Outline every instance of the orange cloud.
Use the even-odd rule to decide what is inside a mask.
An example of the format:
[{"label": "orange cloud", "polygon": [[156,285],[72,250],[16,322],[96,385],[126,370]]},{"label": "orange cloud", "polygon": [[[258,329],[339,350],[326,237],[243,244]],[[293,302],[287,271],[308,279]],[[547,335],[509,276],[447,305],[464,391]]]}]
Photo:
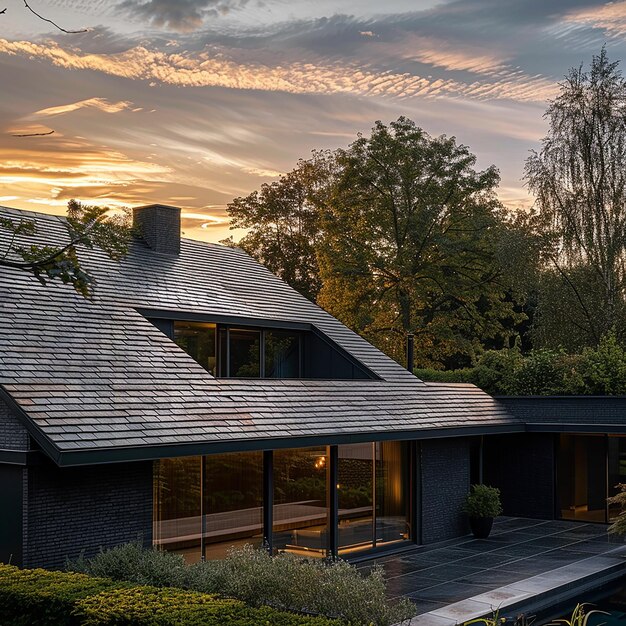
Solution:
[{"label": "orange cloud", "polygon": [[257,63],[238,63],[207,51],[196,53],[168,53],[137,46],[121,53],[109,54],[95,54],[83,53],[76,49],[66,49],[53,42],[42,44],[25,41],[10,41],[0,38],[0,53],[29,56],[45,59],[62,68],[91,70],[129,79],[137,79],[189,87],[215,86],[236,89],[279,91],[290,93],[331,94],[336,93],[397,98],[455,96],[484,99],[512,99],[530,101],[542,101],[554,94],[554,83],[540,76],[528,77],[522,74],[503,78],[494,82],[475,82],[467,84],[449,79],[429,79],[412,74],[389,71],[375,71],[369,68],[335,63],[321,64],[294,62],[273,67]]},{"label": "orange cloud", "polygon": [[622,0],[621,1],[611,2],[597,8],[591,9],[586,9],[572,12],[566,16],[565,21],[575,25],[589,26],[604,30],[606,34],[612,37],[618,37],[626,34],[626,1]]},{"label": "orange cloud", "polygon": [[89,99],[84,100],[68,104],[42,109],[34,113],[35,116],[54,116],[71,112],[84,108],[93,108],[106,113],[115,113],[131,108],[129,107],[133,104],[127,101],[110,102],[105,98],[94,97]]}]

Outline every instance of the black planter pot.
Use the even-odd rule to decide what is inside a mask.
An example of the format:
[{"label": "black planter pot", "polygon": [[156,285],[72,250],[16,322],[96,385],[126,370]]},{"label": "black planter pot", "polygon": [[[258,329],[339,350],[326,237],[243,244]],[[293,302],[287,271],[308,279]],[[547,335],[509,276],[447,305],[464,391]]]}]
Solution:
[{"label": "black planter pot", "polygon": [[470,527],[473,534],[475,538],[484,539],[488,537],[491,531],[493,525],[494,517],[470,517]]}]

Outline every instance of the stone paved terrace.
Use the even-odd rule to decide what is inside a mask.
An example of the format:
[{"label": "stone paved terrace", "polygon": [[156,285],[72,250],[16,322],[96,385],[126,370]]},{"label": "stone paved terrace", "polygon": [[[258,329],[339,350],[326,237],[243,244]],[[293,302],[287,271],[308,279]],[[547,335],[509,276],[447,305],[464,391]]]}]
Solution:
[{"label": "stone paved terrace", "polygon": [[605,525],[565,521],[547,521],[502,517],[495,521],[492,533],[487,540],[478,540],[469,536],[430,546],[420,546],[403,553],[361,563],[360,568],[366,571],[375,563],[384,565],[390,597],[406,596],[416,604],[419,616],[410,623],[423,626],[449,626],[486,614],[493,608],[501,607],[506,615],[506,606],[516,611],[521,606],[531,606],[533,600],[544,597],[550,601],[567,599],[562,592],[590,590],[600,583],[626,574],[626,549],[623,538],[608,536]]}]

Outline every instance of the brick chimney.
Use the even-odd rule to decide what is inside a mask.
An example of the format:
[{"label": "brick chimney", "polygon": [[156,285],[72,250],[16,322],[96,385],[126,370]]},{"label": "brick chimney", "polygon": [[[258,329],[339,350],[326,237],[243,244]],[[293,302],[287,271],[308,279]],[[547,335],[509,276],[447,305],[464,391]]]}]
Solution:
[{"label": "brick chimney", "polygon": [[139,235],[152,250],[159,253],[171,255],[178,255],[180,251],[181,225],[181,208],[158,204],[152,204],[133,208],[133,225]]}]

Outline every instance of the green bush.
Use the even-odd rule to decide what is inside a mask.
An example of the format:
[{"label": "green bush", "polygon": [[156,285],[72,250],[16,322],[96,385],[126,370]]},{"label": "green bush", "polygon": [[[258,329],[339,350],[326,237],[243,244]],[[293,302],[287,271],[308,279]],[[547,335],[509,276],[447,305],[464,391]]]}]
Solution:
[{"label": "green bush", "polygon": [[13,566],[0,564],[0,623],[6,626],[29,626],[33,624],[41,625],[60,626],[79,623],[71,618],[71,612],[76,602],[82,599],[121,586],[110,580],[104,580],[77,573],[52,572],[41,569],[25,570]]},{"label": "green bush", "polygon": [[590,395],[607,395],[626,394],[626,351],[619,343],[614,333],[608,333],[601,340],[597,348],[593,349],[586,349],[583,353],[578,368],[581,386],[581,392]]},{"label": "green bush", "polygon": [[466,497],[463,509],[470,517],[480,518],[483,517],[496,517],[502,513],[502,508],[500,498],[500,490],[496,488],[481,484],[471,485],[471,491]]},{"label": "green bush", "polygon": [[110,550],[102,550],[95,558],[87,559],[81,558],[66,563],[66,569],[75,572],[80,572],[96,577],[108,578],[119,581],[125,581],[141,585],[152,585],[158,587],[185,587],[185,579],[187,571],[187,566],[182,555],[164,551],[159,551],[151,548],[147,549],[139,542],[135,542]]},{"label": "green bush", "polygon": [[478,360],[473,372],[473,380],[475,384],[488,393],[493,394],[500,394],[504,395],[512,393],[516,380],[516,374],[521,364],[523,358],[520,352],[516,347],[512,349],[498,350],[490,350],[483,353]]},{"label": "green bush", "polygon": [[[231,550],[225,559],[202,562],[191,565],[174,565],[169,580],[165,573],[172,561],[169,554],[131,544],[102,552],[93,558],[69,564],[70,568],[92,574],[133,582],[141,582],[158,586],[173,586],[205,593],[211,593],[241,600],[254,607],[270,606],[277,609],[337,618],[349,623],[384,625],[395,623],[414,615],[414,606],[407,600],[391,603],[386,597],[386,587],[382,568],[375,568],[365,577],[354,566],[342,561],[331,563],[319,560],[309,560],[285,553],[272,557],[264,550],[256,550],[250,546]],[[150,552],[144,559],[141,552]],[[135,559],[137,564],[135,571],[132,564]]]},{"label": "green bush", "polygon": [[626,350],[619,342],[614,332],[610,332],[602,337],[597,347],[585,349],[582,354],[567,354],[562,351],[543,349],[534,350],[525,355],[521,354],[518,348],[485,351],[478,359],[473,368],[443,371],[428,369],[415,369],[415,374],[424,381],[473,383],[491,395],[621,395],[626,394]]},{"label": "green bush", "polygon": [[415,376],[424,381],[431,382],[456,383],[475,383],[474,375],[475,377],[474,369],[470,368],[451,370],[439,370],[431,368],[419,368],[414,370]]},{"label": "green bush", "polygon": [[545,349],[531,351],[525,358],[521,359],[518,366],[514,372],[514,380],[511,386],[510,393],[516,395],[553,395],[561,393],[565,390],[565,372],[563,361],[564,353]]},{"label": "green bush", "polygon": [[134,587],[126,589],[114,589],[81,600],[77,604],[73,614],[81,626],[168,626],[175,625],[196,626],[255,626],[260,625],[283,626],[328,626],[341,624],[324,618],[306,617],[279,611],[266,607],[252,608],[237,600],[216,598],[212,595],[170,588]]},{"label": "green bush", "polygon": [[309,617],[286,612],[267,607],[251,607],[238,600],[217,598],[212,595],[170,588],[158,588],[151,586],[139,586],[72,572],[53,572],[40,569],[30,570],[0,564],[0,623],[4,626],[130,626],[171,626],[183,624],[191,626],[217,626],[223,624],[234,626],[272,625],[281,626],[339,626],[340,622],[320,617]]}]

